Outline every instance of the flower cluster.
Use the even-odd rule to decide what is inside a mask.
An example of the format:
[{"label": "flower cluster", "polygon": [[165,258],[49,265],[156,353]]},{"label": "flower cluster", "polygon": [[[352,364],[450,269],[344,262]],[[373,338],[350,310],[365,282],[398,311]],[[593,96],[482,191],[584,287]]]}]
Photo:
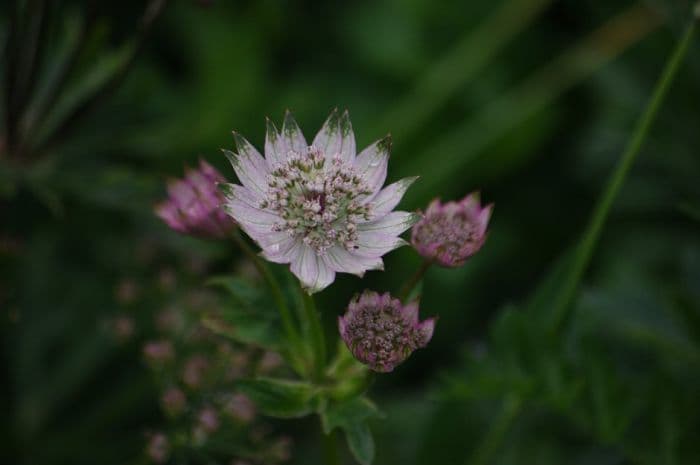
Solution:
[{"label": "flower cluster", "polygon": [[368,270],[384,269],[381,256],[407,243],[398,236],[411,227],[419,218],[415,213],[393,211],[415,178],[403,179],[382,189],[387,173],[390,145],[389,137],[376,142],[357,155],[354,134],[347,112],[340,114],[334,110],[309,146],[292,115],[287,112],[281,132],[268,120],[264,157],[241,135],[235,134],[238,153],[226,152],[242,185],[226,184],[221,187],[225,197],[225,210],[263,250],[263,256],[270,261],[283,264],[291,263],[291,269],[309,293],[318,292],[332,283],[337,272],[349,273],[361,276]]},{"label": "flower cluster", "polygon": [[[248,464],[259,463],[280,464],[288,459],[290,446],[289,438],[276,436],[258,414],[258,408],[250,398],[235,388],[237,380],[257,374],[272,375],[281,370],[279,354],[230,342],[216,335],[200,323],[200,315],[191,315],[199,308],[206,308],[208,312],[216,312],[216,300],[213,295],[187,294],[180,306],[171,306],[153,316],[153,326],[159,338],[143,343],[143,356],[155,375],[160,391],[160,404],[166,420],[164,427],[149,434],[145,453],[153,463],[166,463],[171,456],[186,457],[191,452],[209,451],[213,456]],[[223,450],[215,444],[223,439],[232,445],[230,450]],[[244,450],[246,454],[239,456],[239,450]]]},{"label": "flower cluster", "polygon": [[486,238],[486,231],[492,211],[493,205],[481,207],[478,193],[472,193],[459,202],[448,202],[443,204],[437,199],[430,204],[423,218],[413,227],[411,242],[418,252],[427,259],[445,267],[457,267],[462,265],[483,246]]},{"label": "flower cluster", "polygon": [[168,199],[156,206],[156,214],[162,219],[173,229],[182,233],[207,238],[223,238],[235,227],[235,223],[221,209],[222,198],[217,188],[217,184],[224,181],[223,176],[214,168],[204,161],[200,161],[199,169],[187,169],[184,178],[170,181],[168,187]]},{"label": "flower cluster", "polygon": [[426,346],[432,337],[436,320],[432,318],[419,322],[418,317],[419,307],[417,301],[404,306],[388,293],[381,295],[375,292],[366,291],[349,304],[346,314],[338,319],[339,330],[343,340],[356,358],[377,372],[390,372],[407,358],[415,350]]}]

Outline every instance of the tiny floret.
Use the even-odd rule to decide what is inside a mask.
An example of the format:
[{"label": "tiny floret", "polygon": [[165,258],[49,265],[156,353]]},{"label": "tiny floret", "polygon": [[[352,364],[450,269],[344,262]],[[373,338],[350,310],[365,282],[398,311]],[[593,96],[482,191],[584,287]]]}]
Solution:
[{"label": "tiny floret", "polygon": [[225,238],[235,226],[234,222],[222,209],[223,198],[216,185],[225,181],[224,177],[212,166],[201,159],[198,169],[187,169],[184,179],[172,180],[168,186],[168,199],[156,206],[155,213],[173,229],[182,233],[207,238]]},{"label": "tiny floret", "polygon": [[432,337],[435,324],[435,317],[419,322],[418,317],[419,305],[417,301],[404,305],[388,293],[381,295],[375,292],[365,291],[361,296],[352,299],[344,316],[338,318],[339,330],[342,338],[354,356],[373,370],[379,372],[389,372],[408,358],[413,351],[426,346]]},{"label": "tiny floret", "polygon": [[291,265],[291,270],[309,293],[318,292],[332,283],[338,271],[362,276],[367,270],[384,269],[381,256],[407,243],[398,236],[417,222],[418,216],[412,213],[392,211],[416,178],[406,178],[382,189],[386,177],[390,146],[388,137],[374,143],[357,155],[354,135],[348,114],[334,111],[309,145],[291,114],[287,112],[281,132],[268,120],[264,157],[243,137],[234,133],[238,153],[225,151],[241,183],[221,185],[225,198],[225,210],[262,249],[262,255],[269,261]]},{"label": "tiny floret", "polygon": [[422,219],[413,226],[411,243],[421,256],[439,265],[452,268],[461,266],[484,245],[486,237],[486,232],[493,207],[492,203],[482,209],[478,193],[472,193],[459,202],[449,202],[442,204],[437,198],[430,204]]}]

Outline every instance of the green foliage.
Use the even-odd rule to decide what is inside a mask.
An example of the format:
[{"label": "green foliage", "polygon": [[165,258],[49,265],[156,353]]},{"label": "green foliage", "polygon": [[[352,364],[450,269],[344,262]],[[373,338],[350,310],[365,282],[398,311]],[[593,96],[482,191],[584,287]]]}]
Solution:
[{"label": "green foliage", "polygon": [[[172,2],[143,37],[144,2],[94,2],[92,14],[80,2],[3,2],[0,9],[2,103],[0,107],[0,350],[7,380],[0,388],[4,417],[0,432],[0,462],[23,464],[143,464],[146,433],[169,423],[158,407],[160,387],[172,381],[149,377],[143,360],[142,343],[160,335],[156,318],[169,307],[188,307],[188,316],[232,343],[279,351],[289,364],[276,373],[257,373],[238,382],[266,413],[285,418],[319,414],[325,431],[342,432],[358,463],[413,465],[441,463],[556,464],[640,463],[673,465],[699,462],[700,290],[698,114],[700,60],[695,43],[609,213],[558,336],[551,331],[560,295],[588,215],[653,88],[653,80],[689,18],[689,2],[630,3],[517,0],[436,3],[428,0],[328,3],[292,2]],[[422,311],[441,316],[432,343],[392,374],[373,378],[371,397],[387,415],[382,421],[367,394],[371,377],[341,343],[331,357],[318,357],[318,327],[312,327],[300,296],[283,280],[299,337],[293,352],[273,299],[238,248],[229,242],[211,243],[173,234],[153,216],[152,207],[164,193],[164,181],[201,156],[234,178],[218,148],[232,148],[229,131],[236,128],[262,149],[265,115],[277,120],[291,107],[309,139],[333,106],[349,107],[360,148],[390,132],[395,143],[388,177],[422,176],[400,208],[423,209],[431,198],[455,199],[477,189],[497,206],[486,247],[461,270],[430,270],[421,285]],[[319,297],[320,328],[334,337],[336,317],[356,290],[395,290],[419,265],[409,248],[388,255],[385,273],[369,273],[362,281],[345,275]],[[176,463],[209,464],[235,453],[264,464],[269,457],[235,439],[246,427],[217,437],[203,449],[180,443],[191,455],[172,457]],[[292,464],[321,463],[317,422],[294,419],[271,423],[274,430],[293,435]],[[22,92],[9,92],[12,52],[22,59]],[[118,336],[113,323],[124,316],[134,321],[133,335]],[[11,38],[15,3],[21,7],[23,38]],[[23,106],[14,143],[8,146],[7,122]],[[186,354],[196,336],[185,336],[175,349]],[[135,284],[135,296],[120,295],[123,282]],[[25,105],[7,106],[16,95]]]},{"label": "green foliage", "polygon": [[258,378],[251,380],[239,380],[239,388],[251,398],[266,414],[281,418],[293,418],[305,416],[315,411],[320,400],[316,389],[311,383],[298,381],[262,378]]},{"label": "green foliage", "polygon": [[321,415],[322,425],[325,434],[330,434],[336,427],[344,431],[350,451],[360,464],[367,465],[373,463],[375,452],[375,444],[367,421],[380,415],[378,408],[369,400],[360,396],[333,402],[326,407]]}]

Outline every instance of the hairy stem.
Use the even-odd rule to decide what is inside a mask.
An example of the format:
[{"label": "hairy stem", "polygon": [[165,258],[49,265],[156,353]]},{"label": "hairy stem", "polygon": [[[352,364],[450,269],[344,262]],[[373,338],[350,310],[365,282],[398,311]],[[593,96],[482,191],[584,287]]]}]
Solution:
[{"label": "hairy stem", "polygon": [[251,247],[242,236],[239,230],[235,229],[231,236],[240,248],[251,261],[257,270],[266,282],[272,294],[272,296],[279,310],[283,326],[288,339],[296,347],[299,339],[290,311],[280,285],[270,270],[259,256]]},{"label": "hairy stem", "polygon": [[316,382],[320,381],[323,377],[323,373],[326,363],[326,352],[325,339],[319,312],[317,310],[313,296],[308,294],[300,288],[303,300],[303,305],[310,333],[310,339],[314,364],[313,377]]}]

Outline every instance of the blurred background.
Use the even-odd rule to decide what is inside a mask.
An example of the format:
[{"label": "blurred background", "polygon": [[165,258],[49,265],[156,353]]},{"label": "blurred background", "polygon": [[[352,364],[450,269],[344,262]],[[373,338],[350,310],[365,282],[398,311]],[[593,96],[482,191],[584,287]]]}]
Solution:
[{"label": "blurred background", "polygon": [[[612,211],[565,328],[557,339],[542,337],[558,268],[578,239],[672,49],[690,20],[691,1],[499,0],[360,0],[356,1],[266,0],[77,1],[23,0],[0,4],[0,42],[3,46],[0,151],[0,316],[2,356],[0,462],[7,464],[148,464],[147,442],[170,421],[159,406],[162,386],[144,358],[144,344],[162,339],[169,308],[196,321],[188,309],[208,305],[204,282],[209,275],[247,269],[234,244],[191,239],[171,231],[153,214],[153,205],[165,196],[165,181],[203,158],[234,179],[219,148],[233,148],[233,128],[262,148],[265,115],[280,123],[285,109],[292,109],[307,137],[311,139],[333,107],[348,108],[360,148],[391,132],[395,141],[388,181],[412,174],[422,176],[402,202],[403,209],[423,209],[432,198],[457,199],[475,190],[496,204],[489,238],[483,250],[459,270],[431,269],[423,286],[422,315],[441,317],[432,343],[391,374],[376,378],[371,395],[386,416],[373,422],[378,464],[700,464],[700,73],[700,45],[696,39]],[[385,273],[370,273],[364,281],[346,275],[318,297],[329,333],[354,291],[396,289],[421,262],[409,247],[388,255]],[[274,437],[280,454],[250,463],[322,463],[316,419],[266,422],[265,433]],[[173,463],[231,464],[227,450],[217,454],[175,458]],[[188,352],[187,340],[174,343]]]}]

